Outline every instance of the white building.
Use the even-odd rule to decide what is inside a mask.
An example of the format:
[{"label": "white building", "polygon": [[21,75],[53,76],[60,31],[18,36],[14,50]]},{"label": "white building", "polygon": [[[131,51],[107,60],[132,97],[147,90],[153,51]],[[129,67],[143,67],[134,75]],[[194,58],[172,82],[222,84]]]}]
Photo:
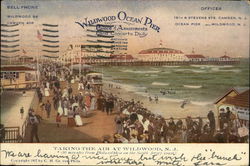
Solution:
[{"label": "white building", "polygon": [[78,63],[80,62],[80,58],[82,59],[81,62],[95,61],[102,58],[109,58],[111,53],[110,48],[102,48],[101,46],[88,44],[76,43],[78,44],[70,44],[68,48],[63,54],[61,57],[61,60],[67,63],[70,63],[72,58],[72,63]]},{"label": "white building", "polygon": [[226,55],[222,56],[219,58],[219,61],[229,61],[234,60],[232,58]]},{"label": "white building", "polygon": [[169,48],[153,48],[149,49],[140,51],[136,58],[139,60],[144,61],[188,61],[188,59],[184,54],[182,51]]},{"label": "white building", "polygon": [[187,54],[189,55],[184,55],[190,60],[188,61],[195,62],[199,62],[207,60],[206,57],[202,56],[204,55],[198,54]]}]

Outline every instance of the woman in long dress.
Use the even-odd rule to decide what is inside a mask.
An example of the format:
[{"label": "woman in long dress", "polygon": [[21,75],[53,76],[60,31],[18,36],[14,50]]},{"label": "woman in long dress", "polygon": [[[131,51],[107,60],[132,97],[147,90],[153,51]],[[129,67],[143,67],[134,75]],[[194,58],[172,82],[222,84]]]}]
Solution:
[{"label": "woman in long dress", "polygon": [[72,109],[72,108],[69,109],[68,118],[68,127],[74,127],[76,125],[74,117],[74,113]]},{"label": "woman in long dress", "polygon": [[96,103],[96,99],[97,98],[93,97],[91,99],[90,111],[94,111],[96,109],[96,105],[95,107]]},{"label": "woman in long dress", "polygon": [[85,98],[85,105],[87,109],[86,111],[88,112],[90,108],[91,104],[91,98],[89,94],[87,94],[87,96]]},{"label": "woman in long dress", "polygon": [[71,84],[75,83],[74,77],[73,76],[70,82],[71,82]]},{"label": "woman in long dress", "polygon": [[49,84],[50,86],[49,82],[46,82],[46,88],[50,89],[48,88],[50,88]]},{"label": "woman in long dress", "polygon": [[61,117],[63,114],[62,103],[60,99],[59,101],[58,112]]},{"label": "woman in long dress", "polygon": [[68,97],[68,91],[66,87],[63,91],[63,96],[61,97]]},{"label": "woman in long dress", "polygon": [[83,124],[82,120],[79,113],[80,113],[79,110],[79,108],[76,108],[75,115],[75,120],[76,126],[82,126]]},{"label": "woman in long dress", "polygon": [[50,89],[46,88],[43,90],[45,91],[44,94],[46,97],[50,96],[49,90]]},{"label": "woman in long dress", "polygon": [[65,104],[64,107],[64,116],[68,116],[69,108],[69,104],[67,100],[66,100],[64,104]]}]

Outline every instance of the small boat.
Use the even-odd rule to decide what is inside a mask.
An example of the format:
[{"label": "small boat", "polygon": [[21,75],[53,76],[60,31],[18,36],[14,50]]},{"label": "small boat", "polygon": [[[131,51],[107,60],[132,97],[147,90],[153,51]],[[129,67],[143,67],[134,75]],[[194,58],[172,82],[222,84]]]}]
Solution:
[{"label": "small boat", "polygon": [[182,85],[187,88],[192,88],[197,89],[203,87],[200,85]]}]

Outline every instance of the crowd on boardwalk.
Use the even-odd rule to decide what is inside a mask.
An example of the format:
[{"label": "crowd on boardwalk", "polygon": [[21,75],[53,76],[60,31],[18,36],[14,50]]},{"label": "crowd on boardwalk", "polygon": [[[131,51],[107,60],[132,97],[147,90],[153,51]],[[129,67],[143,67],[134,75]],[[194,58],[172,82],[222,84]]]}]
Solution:
[{"label": "crowd on boardwalk", "polygon": [[[46,118],[50,118],[52,107],[57,111],[55,121],[58,127],[60,127],[61,119],[63,117],[67,117],[67,127],[82,126],[84,118],[81,117],[87,117],[90,112],[95,110],[102,111],[108,116],[111,114],[117,114],[114,121],[116,128],[113,137],[107,136],[103,136],[103,142],[106,143],[110,142],[119,143],[227,143],[248,142],[248,137],[239,137],[237,130],[240,124],[237,119],[227,107],[220,116],[220,130],[216,129],[216,122],[214,112],[210,111],[206,118],[197,117],[193,118],[188,116],[186,119],[177,119],[171,117],[167,120],[160,115],[156,115],[142,105],[144,104],[135,100],[126,101],[111,93],[102,91],[96,91],[86,79],[85,77],[79,77],[73,74],[69,68],[52,63],[44,64],[40,67],[40,82],[41,84],[37,91],[41,109],[46,114]],[[34,111],[31,109],[29,112],[29,119],[31,126],[31,134],[30,142],[33,142],[33,136],[40,142],[37,134],[38,126],[41,117],[35,115]],[[73,93],[72,83],[76,82],[78,83],[78,90]],[[61,86],[61,81],[66,81],[67,83],[66,87]],[[52,102],[46,97],[53,96]],[[110,89],[114,87],[109,86]]]}]

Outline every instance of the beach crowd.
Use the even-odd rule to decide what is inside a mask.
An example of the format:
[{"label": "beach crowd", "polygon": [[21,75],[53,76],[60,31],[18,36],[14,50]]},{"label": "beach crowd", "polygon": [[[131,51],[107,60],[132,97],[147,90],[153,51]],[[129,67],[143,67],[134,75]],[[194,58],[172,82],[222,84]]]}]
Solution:
[{"label": "beach crowd", "polygon": [[207,117],[197,117],[193,118],[189,116],[183,119],[170,117],[169,119],[165,119],[160,115],[156,115],[149,110],[143,107],[143,105],[140,101],[136,102],[133,100],[129,101],[125,101],[121,99],[115,99],[115,104],[118,114],[115,119],[116,131],[114,135],[114,142],[117,143],[231,143],[248,142],[248,137],[240,137],[237,132],[240,125],[238,120],[233,115],[231,111],[227,107],[227,111],[220,114],[220,129],[216,129],[215,121],[215,117],[213,111],[209,111]]}]

